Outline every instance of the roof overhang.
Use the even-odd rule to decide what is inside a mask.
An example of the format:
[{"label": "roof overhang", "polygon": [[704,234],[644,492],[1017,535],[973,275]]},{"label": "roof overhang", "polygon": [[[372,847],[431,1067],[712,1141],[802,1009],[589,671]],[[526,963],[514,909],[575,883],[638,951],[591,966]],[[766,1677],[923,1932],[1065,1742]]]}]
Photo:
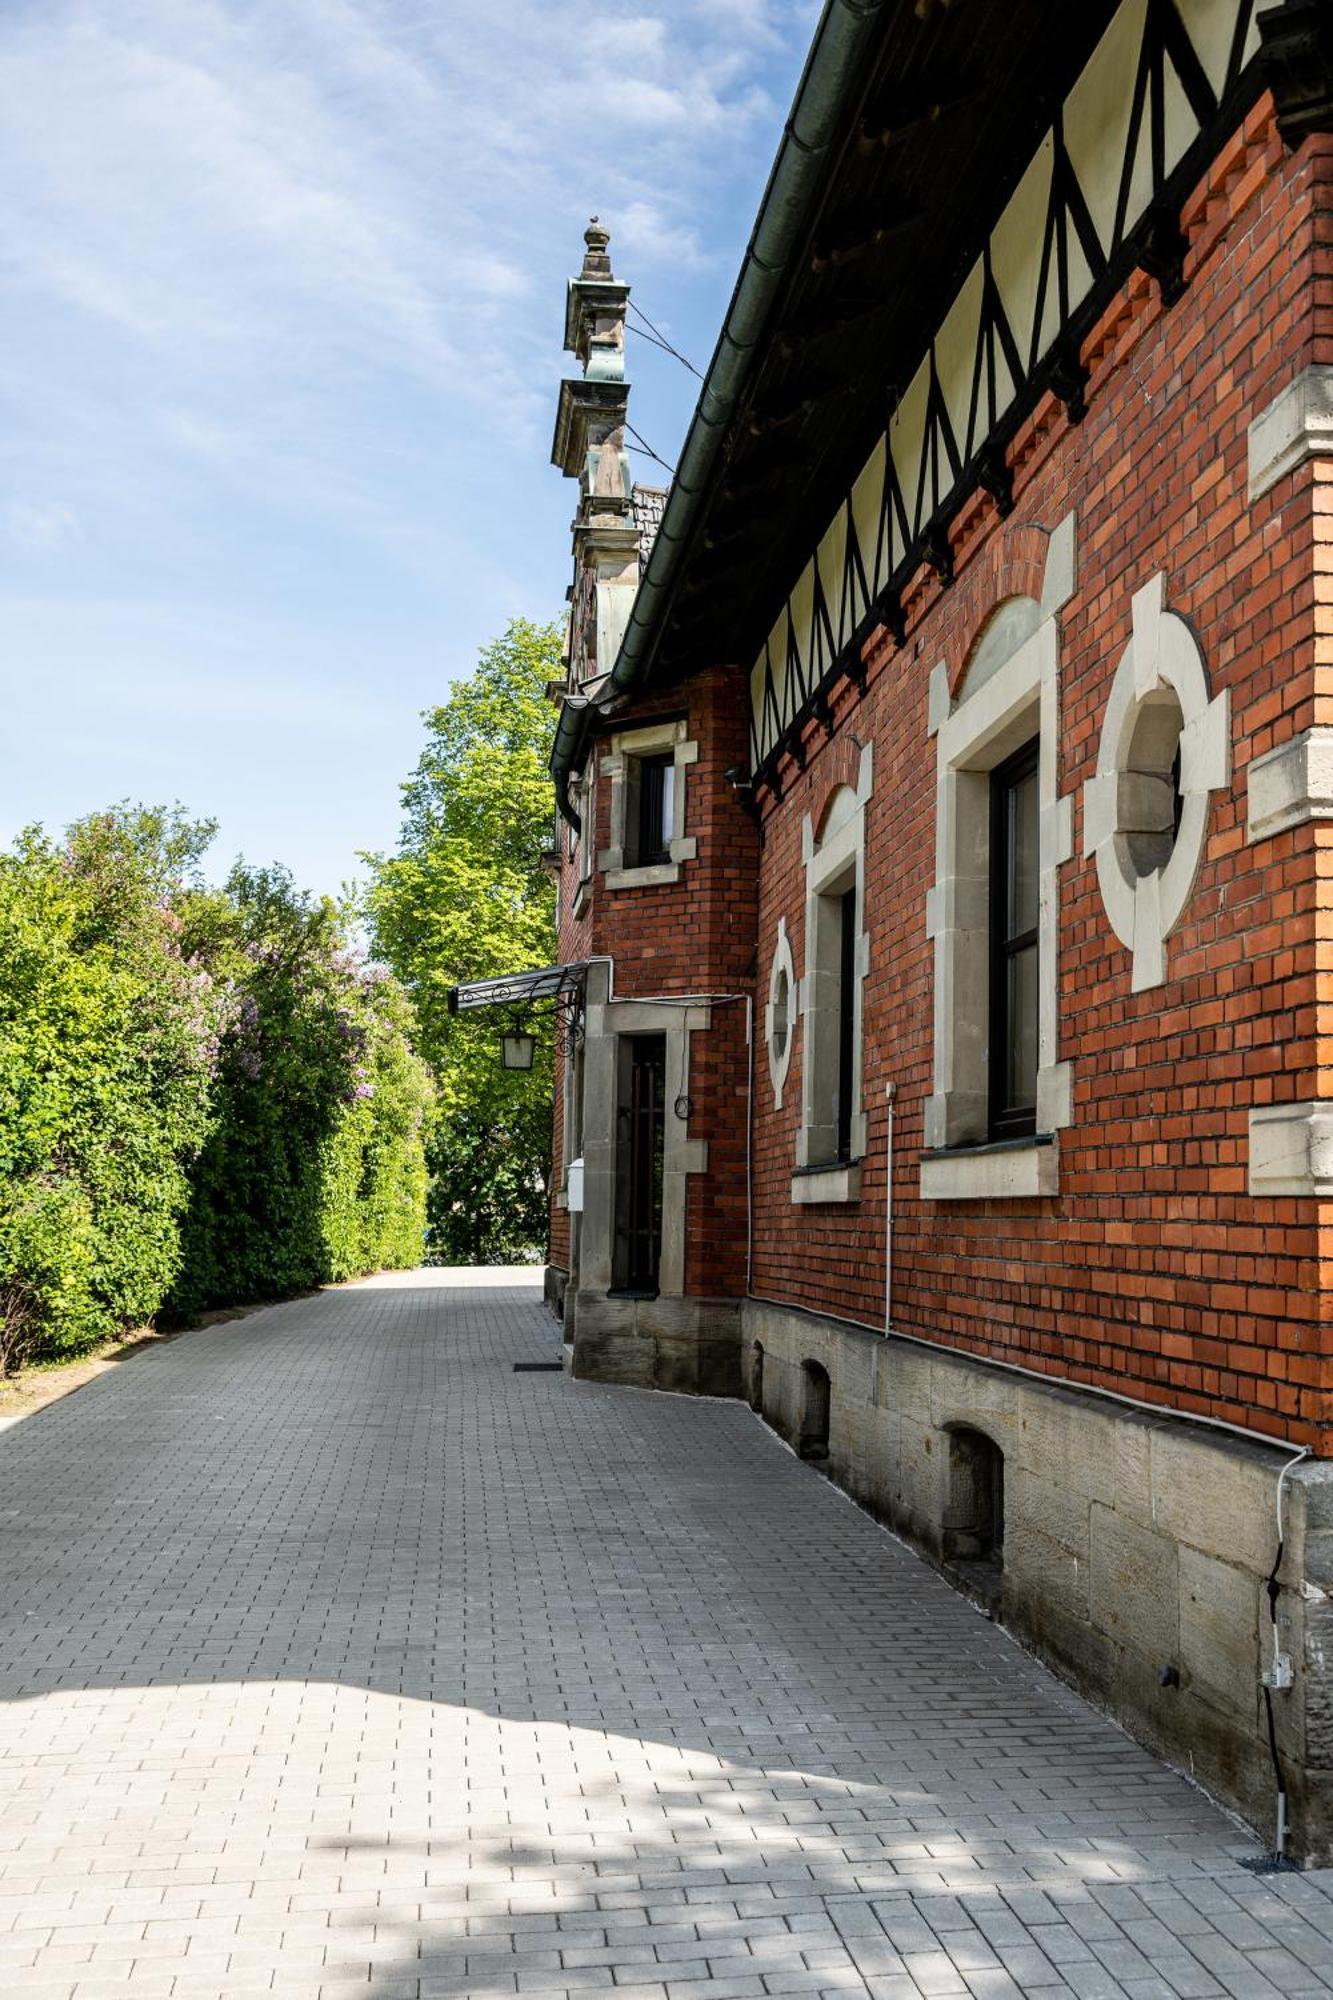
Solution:
[{"label": "roof overhang", "polygon": [[[1007,198],[1116,10],[1117,0],[1052,9],[1048,0],[1007,0],[1003,8],[952,8],[927,0],[826,0],[616,663],[598,707],[621,703],[649,681],[662,685],[709,664],[752,657],[808,552],[841,500]],[[594,732],[597,712],[565,710],[559,720],[551,764],[562,811],[569,815],[568,782]]]},{"label": "roof overhang", "polygon": [[541,1001],[557,1001],[581,990],[588,970],[588,961],[561,964],[486,980],[459,984],[448,990],[447,1004],[450,1015],[496,1006],[521,1007]]}]

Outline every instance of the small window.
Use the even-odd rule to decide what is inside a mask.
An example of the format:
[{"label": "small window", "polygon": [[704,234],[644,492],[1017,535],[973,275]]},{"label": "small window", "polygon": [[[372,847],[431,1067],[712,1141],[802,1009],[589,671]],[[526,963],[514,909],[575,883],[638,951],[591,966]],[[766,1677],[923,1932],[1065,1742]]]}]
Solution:
[{"label": "small window", "polygon": [[675,761],[672,751],[632,758],[627,762],[626,867],[656,866],[670,861],[674,826],[674,783]]},{"label": "small window", "polygon": [[1038,742],[1034,740],[996,769],[991,775],[989,1136],[994,1140],[1030,1136],[1035,1132],[1038,1055],[1038,885],[1039,881]]},{"label": "small window", "polygon": [[968,1563],[1002,1564],[1004,1533],[1004,1460],[1002,1450],[988,1435],[969,1427],[959,1427],[949,1433],[949,1506],[945,1524],[945,1556],[951,1559]]},{"label": "small window", "polygon": [[1171,858],[1180,830],[1184,802],[1181,784],[1181,740],[1184,724],[1180,701],[1173,687],[1157,687],[1138,703],[1125,766],[1117,787],[1117,835],[1123,846],[1128,875],[1136,881],[1165,868]]},{"label": "small window", "polygon": [[781,1063],[786,1053],[790,1029],[791,984],[789,975],[784,965],[777,973],[774,985],[771,1038],[774,1062]]},{"label": "small window", "polygon": [[812,904],[814,989],[813,1030],[809,1043],[812,1128],[807,1165],[847,1165],[854,1159],[855,1057],[856,1044],[858,900],[854,881],[841,883],[815,897]]},{"label": "small window", "polygon": [[764,1349],[761,1342],[755,1341],[752,1348],[749,1401],[751,1409],[762,1414],[764,1405]]},{"label": "small window", "polygon": [[807,1360],[802,1369],[804,1393],[799,1449],[802,1459],[821,1461],[829,1456],[831,1409],[831,1383],[827,1370],[818,1362]]}]

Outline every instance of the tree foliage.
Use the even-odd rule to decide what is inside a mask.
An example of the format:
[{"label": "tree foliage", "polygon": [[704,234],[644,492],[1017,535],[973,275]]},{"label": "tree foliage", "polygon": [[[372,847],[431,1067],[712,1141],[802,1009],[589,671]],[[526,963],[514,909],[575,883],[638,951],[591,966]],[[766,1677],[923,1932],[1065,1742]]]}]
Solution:
[{"label": "tree foliage", "polygon": [[410,1045],[410,1005],[394,981],[353,961],[333,907],[298,896],[282,871],[236,871],[224,891],[205,887],[199,865],[214,829],[180,813],[123,806],[79,822],[61,842],[31,828],[0,861],[0,1367],[34,1355],[74,1353],[154,1317],[170,1292],[178,1307],[237,1301],[420,1257],[424,1220],[424,1126],[430,1095],[428,1077]]},{"label": "tree foliage", "polygon": [[121,810],[80,822],[61,844],[30,828],[0,860],[0,1363],[9,1368],[30,1352],[75,1352],[155,1313],[176,1270],[180,1219],[189,1199],[189,1170],[211,1123],[211,1080],[226,1002],[209,969],[187,952],[178,904],[191,896],[191,872],[213,829],[179,815]]},{"label": "tree foliage", "polygon": [[366,857],[373,874],[367,910],[377,954],[393,968],[412,996],[425,1055],[436,1074],[440,1107],[431,1147],[430,1229],[433,1255],[450,1262],[496,1262],[533,1253],[545,1238],[551,1128],[551,1042],[549,1022],[541,1025],[538,1058],[531,1073],[502,1071],[496,1016],[450,1017],[445,999],[452,984],[549,965],[556,950],[554,887],[540,860],[551,839],[553,804],[548,768],[555,720],[544,687],[559,671],[561,630],[516,619],[482,654],[471,678],[455,686],[446,702],[425,714],[427,745],[403,792],[405,813],[398,851],[393,857]]},{"label": "tree foliage", "polygon": [[371,1270],[417,1263],[424,1245],[424,1136],[432,1095],[427,1072],[412,1050],[410,1008],[398,983],[351,952],[335,905],[298,892],[286,870],[237,867],[227,881],[225,916],[215,950],[226,965],[234,1003],[218,1056],[214,1123],[195,1168],[173,1305],[186,1313],[232,1300],[274,1297]]}]

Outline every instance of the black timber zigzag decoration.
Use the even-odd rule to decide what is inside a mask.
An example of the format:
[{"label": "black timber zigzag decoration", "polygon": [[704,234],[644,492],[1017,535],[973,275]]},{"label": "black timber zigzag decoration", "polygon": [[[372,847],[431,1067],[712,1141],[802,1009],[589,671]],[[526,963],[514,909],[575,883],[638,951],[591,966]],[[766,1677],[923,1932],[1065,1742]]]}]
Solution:
[{"label": "black timber zigzag decoration", "polygon": [[[1180,203],[1266,86],[1274,89],[1281,131],[1290,144],[1333,123],[1333,7],[1328,0],[1288,0],[1258,16],[1259,55],[1246,62],[1245,50],[1255,27],[1255,0],[1237,0],[1221,91],[1212,86],[1174,0],[1148,0],[1136,65],[1110,241],[1103,245],[1068,152],[1061,115],[1051,130],[1052,164],[1032,325],[1019,336],[1006,312],[986,244],[981,253],[981,293],[965,433],[960,446],[936,367],[933,333],[921,358],[927,368],[926,415],[910,510],[887,436],[875,545],[868,558],[857,532],[850,494],[843,505],[843,562],[836,591],[813,557],[809,660],[803,656],[789,599],[782,689],[774,683],[770,647],[763,648],[752,705],[751,762],[755,785],[775,790],[779,760],[795,750],[811,717],[827,721],[831,692],[844,677],[864,686],[863,647],[876,627],[886,626],[900,646],[906,637],[901,593],[924,561],[947,583],[953,576],[948,524],[978,488],[992,493],[1003,515],[1012,506],[1012,480],[1005,454],[1019,428],[1048,391],[1059,396],[1073,422],[1083,415],[1086,378],[1078,358],[1082,341],[1135,268],[1154,277],[1168,306],[1184,290]],[[1199,130],[1173,169],[1166,166],[1167,91],[1174,83]],[[1131,225],[1134,173],[1146,136],[1151,168],[1151,199]],[[1070,261],[1075,243],[1092,280],[1081,301],[1071,301]],[[1042,343],[1053,296],[1057,330]],[[841,648],[829,612],[829,597],[837,603]],[[1002,387],[1004,375],[1014,387],[1006,403]]]}]

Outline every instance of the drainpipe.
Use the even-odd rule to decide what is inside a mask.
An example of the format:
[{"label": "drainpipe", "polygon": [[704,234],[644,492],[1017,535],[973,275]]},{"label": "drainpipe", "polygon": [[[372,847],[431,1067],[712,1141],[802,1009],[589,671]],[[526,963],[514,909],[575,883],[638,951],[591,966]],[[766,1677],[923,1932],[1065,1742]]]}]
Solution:
[{"label": "drainpipe", "polygon": [[670,596],[699,522],[702,504],[719,466],[722,447],[747,386],[774,308],[805,237],[823,182],[825,159],[839,129],[844,103],[866,81],[869,47],[876,28],[899,0],[827,0],[798,87],[721,331],[678,464],[663,516],[609,680],[592,701],[562,702],[550,764],[560,811],[576,827],[579,821],[567,794],[570,775],[582,751],[595,710],[640,687],[649,670]]},{"label": "drainpipe", "polygon": [[896,1083],[890,1081],[884,1085],[887,1114],[886,1154],[885,1251],[885,1281],[884,1330],[886,1334],[892,1332],[893,1209],[894,1137],[894,1125],[896,1094]]}]

